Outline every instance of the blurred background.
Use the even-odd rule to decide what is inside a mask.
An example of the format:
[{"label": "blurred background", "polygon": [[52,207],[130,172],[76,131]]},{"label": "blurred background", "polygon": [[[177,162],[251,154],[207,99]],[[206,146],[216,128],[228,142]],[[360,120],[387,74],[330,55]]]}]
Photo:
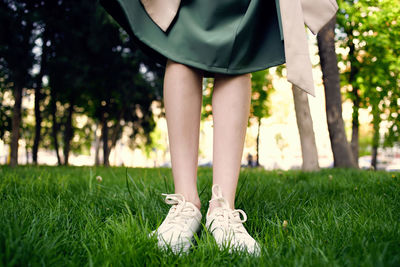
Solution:
[{"label": "blurred background", "polygon": [[[170,167],[167,127],[162,99],[163,68],[140,51],[127,34],[104,10],[96,0],[79,1],[75,0],[0,0],[0,164],[92,165],[146,167],[161,166]],[[400,170],[400,4],[399,0],[353,1],[338,0],[339,12],[316,36],[307,30],[317,97],[309,96],[287,82],[285,66],[279,66],[252,74],[252,103],[242,162],[243,166],[270,169],[296,169],[313,170],[326,167],[343,167],[390,170]],[[200,140],[199,166],[212,166],[212,114],[211,99],[213,79],[203,79],[203,103]]]}]

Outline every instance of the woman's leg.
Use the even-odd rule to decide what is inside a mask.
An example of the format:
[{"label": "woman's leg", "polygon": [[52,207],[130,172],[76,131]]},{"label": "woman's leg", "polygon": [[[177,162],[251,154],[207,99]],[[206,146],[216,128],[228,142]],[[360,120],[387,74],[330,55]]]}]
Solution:
[{"label": "woman's leg", "polygon": [[164,103],[166,115],[172,170],[175,187],[175,193],[179,193],[183,195],[185,199],[200,208],[200,200],[198,195],[197,186],[198,151],[199,143],[200,118],[202,102],[202,73],[196,69],[168,60],[164,80]]},{"label": "woman's leg", "polygon": [[[213,184],[219,184],[224,198],[229,202],[230,208],[234,209],[234,202],[244,144],[250,109],[251,95],[251,78],[250,74],[231,76],[217,74],[215,77],[212,99],[213,127]],[[218,203],[214,201],[210,203],[210,213]]]}]

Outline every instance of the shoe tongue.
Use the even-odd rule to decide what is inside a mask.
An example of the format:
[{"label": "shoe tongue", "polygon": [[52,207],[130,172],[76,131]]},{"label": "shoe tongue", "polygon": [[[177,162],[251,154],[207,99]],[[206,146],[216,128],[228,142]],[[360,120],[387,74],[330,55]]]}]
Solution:
[{"label": "shoe tongue", "polygon": [[216,199],[216,201],[219,205],[220,208],[231,210],[230,206],[228,202],[225,198],[221,197],[220,197]]},{"label": "shoe tongue", "polygon": [[222,191],[219,185],[218,184],[214,184],[212,187],[212,198],[219,198],[223,197],[222,195]]},{"label": "shoe tongue", "polygon": [[211,213],[208,213],[208,216],[220,216],[224,214],[224,210],[226,210],[226,208],[221,206],[219,207],[215,207]]},{"label": "shoe tongue", "polygon": [[199,210],[193,203],[189,202],[185,202],[185,206],[184,206],[183,210],[188,211],[193,211],[197,213],[197,212],[201,212]]},{"label": "shoe tongue", "polygon": [[230,209],[230,206],[227,200],[223,197],[221,188],[220,187],[218,184],[214,184],[212,188],[212,201],[214,198],[216,202],[217,201],[221,207],[225,208]]}]

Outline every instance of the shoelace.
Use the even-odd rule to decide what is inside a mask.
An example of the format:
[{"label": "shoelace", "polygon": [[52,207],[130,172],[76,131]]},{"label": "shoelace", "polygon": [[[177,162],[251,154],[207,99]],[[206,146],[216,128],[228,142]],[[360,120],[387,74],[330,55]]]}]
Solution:
[{"label": "shoelace", "polygon": [[[239,209],[231,209],[227,206],[226,200],[222,197],[220,198],[216,198],[209,201],[210,202],[214,201],[218,201],[225,204],[220,207],[215,208],[213,212],[219,223],[223,224],[225,229],[228,229],[228,227],[233,230],[234,234],[246,233],[242,224],[242,223],[246,222],[247,218],[246,214],[243,210]],[[241,220],[240,214],[244,217]]]},{"label": "shoelace", "polygon": [[[227,200],[222,196],[222,192],[218,184],[214,184],[212,188],[213,198],[208,203],[215,201],[219,202],[221,206],[214,209],[215,215],[218,220],[218,222],[223,224],[227,230],[228,226],[233,230],[234,234],[246,233],[244,228],[242,224],[247,220],[247,215],[243,210],[239,209],[231,209]],[[244,217],[241,220],[240,214]]]},{"label": "shoelace", "polygon": [[172,224],[177,226],[181,229],[180,230],[184,231],[185,225],[187,224],[187,220],[192,218],[195,214],[195,210],[191,206],[187,205],[183,195],[179,194],[164,194],[164,193],[161,195],[166,196],[165,202],[168,204],[175,205],[171,207],[168,218],[167,224]]},{"label": "shoelace", "polygon": [[[217,201],[220,203],[220,207],[215,208],[213,212],[216,222],[221,225],[222,230],[229,229],[228,232],[224,232],[223,242],[229,240],[228,242],[233,241],[234,246],[237,246],[241,248],[250,249],[251,252],[259,253],[259,246],[252,237],[248,234],[246,230],[242,224],[247,220],[247,215],[243,210],[239,209],[234,210],[230,208],[228,201],[222,196],[222,192],[220,186],[216,183],[212,188],[212,193],[213,197],[209,202]],[[243,219],[239,216],[242,215]]]}]

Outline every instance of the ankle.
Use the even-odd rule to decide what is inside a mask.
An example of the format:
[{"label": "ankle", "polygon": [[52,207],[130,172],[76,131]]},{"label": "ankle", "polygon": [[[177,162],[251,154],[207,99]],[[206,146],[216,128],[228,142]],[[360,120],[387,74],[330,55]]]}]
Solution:
[{"label": "ankle", "polygon": [[197,200],[193,200],[191,201],[189,200],[187,201],[193,204],[200,210],[201,208],[201,203],[199,198]]},{"label": "ankle", "polygon": [[201,204],[200,200],[198,196],[191,196],[180,193],[184,196],[186,202],[189,202],[193,204],[200,210],[201,206]]}]

